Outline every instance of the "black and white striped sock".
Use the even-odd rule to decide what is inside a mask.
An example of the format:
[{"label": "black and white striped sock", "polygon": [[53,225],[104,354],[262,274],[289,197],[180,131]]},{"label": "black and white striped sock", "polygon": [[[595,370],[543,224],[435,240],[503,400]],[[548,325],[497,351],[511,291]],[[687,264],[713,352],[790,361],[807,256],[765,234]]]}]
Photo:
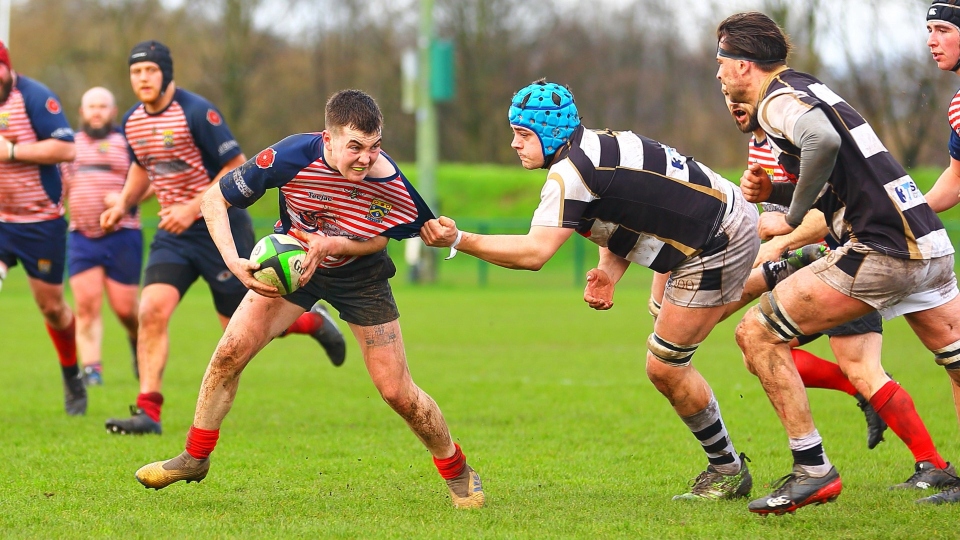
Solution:
[{"label": "black and white striped sock", "polygon": [[707,455],[709,463],[719,472],[726,475],[733,475],[739,473],[741,466],[741,461],[732,443],[722,420],[718,404],[714,396],[711,396],[710,401],[704,410],[687,417],[681,418],[699,441]]}]

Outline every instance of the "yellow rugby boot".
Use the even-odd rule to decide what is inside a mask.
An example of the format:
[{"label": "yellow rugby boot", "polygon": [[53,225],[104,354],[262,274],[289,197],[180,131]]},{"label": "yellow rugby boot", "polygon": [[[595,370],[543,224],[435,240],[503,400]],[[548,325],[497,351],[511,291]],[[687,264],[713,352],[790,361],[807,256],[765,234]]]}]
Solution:
[{"label": "yellow rugby boot", "polygon": [[185,451],[178,456],[169,460],[151,463],[140,468],[135,475],[138,481],[147,488],[160,489],[183,479],[187,482],[199,482],[205,478],[209,470],[210,462],[209,457],[198,461]]},{"label": "yellow rugby boot", "polygon": [[460,475],[452,479],[445,480],[450,492],[451,498],[453,503],[456,508],[480,508],[484,506],[485,502],[485,498],[480,478],[476,471],[472,469],[469,465],[465,465],[463,470]]}]

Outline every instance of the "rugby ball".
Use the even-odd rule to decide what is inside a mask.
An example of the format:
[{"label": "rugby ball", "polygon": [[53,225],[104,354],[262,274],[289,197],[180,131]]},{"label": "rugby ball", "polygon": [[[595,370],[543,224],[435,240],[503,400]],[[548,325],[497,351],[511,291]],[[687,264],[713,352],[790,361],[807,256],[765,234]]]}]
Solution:
[{"label": "rugby ball", "polygon": [[300,241],[291,236],[283,234],[271,234],[259,240],[254,247],[248,259],[260,265],[260,269],[254,272],[254,277],[262,283],[276,287],[281,295],[286,295],[292,293],[298,288],[306,253]]}]

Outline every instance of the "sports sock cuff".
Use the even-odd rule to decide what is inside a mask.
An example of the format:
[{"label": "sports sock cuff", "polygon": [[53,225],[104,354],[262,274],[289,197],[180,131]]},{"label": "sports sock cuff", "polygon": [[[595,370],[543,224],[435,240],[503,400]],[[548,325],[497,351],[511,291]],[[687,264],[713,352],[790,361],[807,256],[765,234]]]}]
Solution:
[{"label": "sports sock cuff", "polygon": [[895,381],[891,380],[886,383],[871,397],[869,401],[874,410],[878,411],[886,405],[895,394],[900,390],[900,385]]},{"label": "sports sock cuff", "polygon": [[164,400],[162,394],[158,392],[153,392],[149,393],[142,393],[137,396],[137,407],[141,409],[145,414],[156,422],[160,421],[161,408]]},{"label": "sports sock cuff", "polygon": [[192,457],[199,460],[208,458],[216,446],[219,436],[219,429],[215,430],[207,430],[191,426],[186,440],[185,449]]},{"label": "sports sock cuff", "polygon": [[455,451],[453,455],[447,458],[439,459],[434,456],[433,460],[441,477],[447,480],[455,478],[461,474],[466,465],[466,459],[459,445],[455,443]]}]

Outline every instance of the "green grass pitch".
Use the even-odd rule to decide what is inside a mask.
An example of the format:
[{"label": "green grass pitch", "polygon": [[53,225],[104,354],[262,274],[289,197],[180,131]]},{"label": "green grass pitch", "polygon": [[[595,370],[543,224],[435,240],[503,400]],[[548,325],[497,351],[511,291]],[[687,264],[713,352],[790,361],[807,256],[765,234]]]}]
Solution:
[{"label": "green grass pitch", "polygon": [[[109,435],[102,426],[106,417],[124,414],[137,393],[120,327],[107,315],[103,387],[91,388],[88,416],[74,419],[63,414],[58,365],[20,268],[13,270],[0,296],[0,537],[7,538],[693,538],[955,538],[957,507],[917,507],[917,493],[886,490],[912,473],[912,456],[892,434],[875,451],[866,450],[864,418],[851,397],[820,389],[808,392],[827,451],[841,473],[846,489],[835,504],[802,509],[792,516],[762,518],[747,513],[745,501],[697,504],[671,501],[706,464],[699,445],[643,374],[644,341],[652,326],[645,309],[649,272],[635,267],[626,276],[611,312],[588,310],[571,281],[569,263],[551,263],[539,274],[493,270],[486,289],[457,276],[472,271],[474,262],[462,255],[435,287],[406,285],[402,270],[394,283],[411,370],[416,381],[437,400],[471,464],[482,474],[489,506],[477,512],[452,509],[444,486],[423,447],[376,394],[352,342],[345,366],[333,368],[310,338],[295,336],[273,342],[245,371],[235,406],[225,423],[209,476],[201,484],[175,484],[161,491],[145,490],[132,475],[141,464],[178,455],[190,424],[200,379],[220,333],[206,288],[198,282],[188,294],[173,319],[171,357],[166,373],[163,436],[125,437]],[[758,382],[743,368],[732,334],[735,320],[716,328],[693,360],[713,385],[737,449],[749,454],[758,496],[791,466],[786,438]],[[884,365],[910,392],[945,458],[958,459],[958,431],[946,376],[899,319],[885,327]],[[812,350],[826,355],[826,344],[817,342]]]}]

